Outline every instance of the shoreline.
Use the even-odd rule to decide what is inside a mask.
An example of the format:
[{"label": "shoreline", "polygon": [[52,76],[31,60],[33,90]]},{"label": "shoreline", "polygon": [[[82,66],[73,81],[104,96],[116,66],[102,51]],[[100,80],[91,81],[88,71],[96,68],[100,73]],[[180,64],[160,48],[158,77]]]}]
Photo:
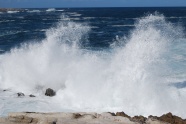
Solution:
[{"label": "shoreline", "polygon": [[1,117],[0,120],[0,124],[47,124],[186,124],[186,119],[183,119],[170,113],[165,114],[159,117],[150,115],[148,118],[141,116],[137,116],[131,117],[126,114],[123,112],[119,112],[115,113],[107,112],[99,114],[97,113],[91,112],[87,112],[67,113],[63,112],[49,113],[27,112],[17,112],[15,113],[9,113],[7,117]]}]

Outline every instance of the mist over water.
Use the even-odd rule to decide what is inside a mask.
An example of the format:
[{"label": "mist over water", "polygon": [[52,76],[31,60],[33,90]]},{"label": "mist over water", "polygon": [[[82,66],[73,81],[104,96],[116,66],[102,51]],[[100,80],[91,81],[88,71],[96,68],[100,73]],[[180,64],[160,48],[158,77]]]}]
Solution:
[{"label": "mist over water", "polygon": [[[131,31],[129,36],[117,37],[115,41],[109,49],[95,50],[85,49],[82,45],[88,43],[88,38],[91,28],[88,24],[69,21],[63,17],[57,24],[46,31],[46,38],[41,41],[34,41],[29,44],[23,44],[21,47],[12,49],[11,51],[1,55],[0,60],[0,85],[1,89],[11,89],[5,100],[4,105],[0,106],[2,115],[9,111],[33,111],[94,111],[98,112],[113,111],[123,111],[130,115],[142,115],[147,116],[151,114],[156,115],[160,115],[169,112],[180,116],[186,118],[186,110],[185,106],[186,102],[186,91],[185,87],[179,88],[174,86],[174,83],[186,81],[185,63],[186,59],[185,50],[186,42],[183,30],[179,25],[168,22],[163,15],[157,14],[152,14],[138,19],[135,24],[135,28]],[[17,99],[13,94],[23,91],[26,95],[33,94],[37,96],[35,99],[27,98]],[[57,92],[56,96],[52,98],[48,98],[43,95],[46,88],[54,88]],[[16,109],[12,104],[20,106]],[[11,98],[15,100],[13,104]],[[2,91],[1,96],[5,95]]]}]

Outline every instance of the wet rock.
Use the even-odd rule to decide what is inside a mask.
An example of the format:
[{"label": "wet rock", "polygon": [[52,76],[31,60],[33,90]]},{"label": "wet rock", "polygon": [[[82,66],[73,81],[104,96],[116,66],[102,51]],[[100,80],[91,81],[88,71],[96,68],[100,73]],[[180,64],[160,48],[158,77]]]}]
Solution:
[{"label": "wet rock", "polygon": [[19,96],[17,97],[21,97],[25,96],[24,93],[20,92],[16,94]]},{"label": "wet rock", "polygon": [[78,117],[79,120],[91,120],[96,118],[97,117],[91,114],[84,114]]},{"label": "wet rock", "polygon": [[115,113],[111,112],[107,112],[109,113],[113,116],[116,116]]},{"label": "wet rock", "polygon": [[118,112],[117,111],[116,116],[120,116],[129,118],[132,118],[123,112]]},{"label": "wet rock", "polygon": [[55,120],[54,122],[50,122],[47,124],[56,124]]},{"label": "wet rock", "polygon": [[10,91],[10,89],[4,89],[3,92]]},{"label": "wet rock", "polygon": [[173,115],[171,114],[173,113],[168,112],[170,113],[165,114],[158,118],[158,120],[166,122],[173,124],[186,124],[186,120],[184,120],[181,118],[177,116]]},{"label": "wet rock", "polygon": [[158,119],[148,118],[144,124],[171,124],[166,122],[165,122],[157,120]]},{"label": "wet rock", "polygon": [[82,115],[78,113],[73,113],[73,118],[77,119],[81,117]]},{"label": "wet rock", "polygon": [[18,116],[10,117],[12,116],[8,117],[8,118],[10,122],[19,123],[31,123],[33,119],[33,118],[21,115],[19,116]]},{"label": "wet rock", "polygon": [[130,120],[134,122],[137,122],[141,124],[144,124],[147,119],[146,117],[140,116],[135,116],[130,119]]},{"label": "wet rock", "polygon": [[158,120],[158,117],[156,116],[151,115],[147,117],[149,118],[147,119],[152,119],[150,120],[154,121]]},{"label": "wet rock", "polygon": [[50,88],[49,88],[47,89],[46,90],[45,95],[48,96],[55,96],[55,94],[56,94],[54,90]]},{"label": "wet rock", "polygon": [[25,112],[23,113],[30,114],[36,114],[36,112]]},{"label": "wet rock", "polygon": [[29,97],[37,97],[35,96],[31,94],[30,93]]}]

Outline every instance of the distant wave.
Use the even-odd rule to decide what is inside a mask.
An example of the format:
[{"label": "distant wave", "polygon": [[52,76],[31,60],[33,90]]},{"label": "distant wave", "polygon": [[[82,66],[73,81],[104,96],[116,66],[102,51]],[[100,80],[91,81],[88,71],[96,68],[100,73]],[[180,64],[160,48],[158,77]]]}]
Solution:
[{"label": "distant wave", "polygon": [[5,50],[0,49],[0,52],[4,52]]},{"label": "distant wave", "polygon": [[81,14],[72,14],[74,15],[70,15],[73,16],[81,16]]},{"label": "distant wave", "polygon": [[112,25],[112,27],[134,27],[136,25]]},{"label": "distant wave", "polygon": [[48,12],[56,11],[56,9],[54,8],[50,8],[45,11]]},{"label": "distant wave", "polygon": [[63,10],[55,10],[58,11],[65,11]]},{"label": "distant wave", "polygon": [[87,20],[91,19],[95,19],[97,17],[83,17],[83,19],[87,19]]},{"label": "distant wave", "polygon": [[12,35],[17,34],[23,32],[29,32],[27,31],[8,31],[10,32],[5,32],[1,34],[0,33],[0,37],[8,35]]},{"label": "distant wave", "polygon": [[71,20],[82,20],[79,18],[68,18]]},{"label": "distant wave", "polygon": [[38,12],[38,13],[42,11],[39,10],[30,10],[32,11],[27,11],[31,13]]},{"label": "distant wave", "polygon": [[14,13],[18,13],[20,11],[8,11],[6,12],[10,14]]},{"label": "distant wave", "polygon": [[91,26],[91,28],[100,28],[96,26],[95,26]]},{"label": "distant wave", "polygon": [[67,17],[69,18],[64,18],[60,20],[72,20],[70,21],[77,20],[82,20],[79,18],[73,18]]},{"label": "distant wave", "polygon": [[165,17],[167,18],[174,19],[181,18],[179,19],[186,18],[186,16],[184,17],[178,17],[170,16],[172,17]]},{"label": "distant wave", "polygon": [[2,20],[4,21],[0,21],[1,22],[12,22],[16,20]]},{"label": "distant wave", "polygon": [[65,13],[71,16],[79,16],[83,15],[76,12],[67,12],[69,13]]}]

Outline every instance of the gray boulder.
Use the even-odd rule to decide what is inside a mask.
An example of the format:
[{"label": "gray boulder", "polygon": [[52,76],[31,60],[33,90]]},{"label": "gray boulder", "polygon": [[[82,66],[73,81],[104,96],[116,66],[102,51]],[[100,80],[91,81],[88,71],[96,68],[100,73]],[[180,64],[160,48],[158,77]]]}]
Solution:
[{"label": "gray boulder", "polygon": [[30,94],[29,97],[36,97],[34,95]]},{"label": "gray boulder", "polygon": [[51,96],[55,96],[55,94],[56,94],[54,90],[50,88],[49,88],[47,89],[46,90],[45,95],[48,96],[53,97]]},{"label": "gray boulder", "polygon": [[23,94],[25,93],[19,92],[17,94],[18,97],[22,97],[26,95]]}]

